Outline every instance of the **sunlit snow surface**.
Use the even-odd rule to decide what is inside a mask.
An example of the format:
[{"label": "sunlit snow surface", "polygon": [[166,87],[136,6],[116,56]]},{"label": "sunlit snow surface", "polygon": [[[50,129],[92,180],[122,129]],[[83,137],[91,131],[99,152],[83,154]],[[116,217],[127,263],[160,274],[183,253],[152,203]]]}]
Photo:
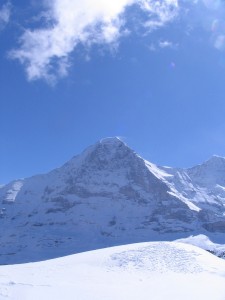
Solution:
[{"label": "sunlit snow surface", "polygon": [[0,267],[0,299],[27,300],[45,299],[88,300],[148,300],[163,300],[167,299],[192,300],[225,300],[225,261],[201,249],[191,245],[175,242],[152,242],[148,243],[135,244],[110,248],[82,253],[43,262]]}]

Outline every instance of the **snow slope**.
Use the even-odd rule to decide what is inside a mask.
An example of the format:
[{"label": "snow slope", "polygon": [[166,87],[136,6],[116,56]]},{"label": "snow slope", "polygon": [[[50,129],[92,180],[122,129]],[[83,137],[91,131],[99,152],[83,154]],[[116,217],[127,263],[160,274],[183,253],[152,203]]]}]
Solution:
[{"label": "snow slope", "polygon": [[46,300],[50,299],[59,300],[91,300],[138,300],[164,300],[168,299],[181,300],[225,300],[225,261],[220,259],[197,247],[177,242],[152,242],[115,247],[93,251],[42,262],[8,266],[0,266],[0,299],[27,300]]},{"label": "snow slope", "polygon": [[46,174],[38,175],[26,179],[16,180],[0,188],[0,264],[7,264],[44,260],[84,251],[125,244],[155,240],[171,240],[187,237],[191,235],[204,234],[225,244],[225,159],[216,156],[201,165],[186,170],[160,167],[143,159],[132,150],[118,138],[106,138],[89,147],[82,153],[74,157],[61,167]]}]

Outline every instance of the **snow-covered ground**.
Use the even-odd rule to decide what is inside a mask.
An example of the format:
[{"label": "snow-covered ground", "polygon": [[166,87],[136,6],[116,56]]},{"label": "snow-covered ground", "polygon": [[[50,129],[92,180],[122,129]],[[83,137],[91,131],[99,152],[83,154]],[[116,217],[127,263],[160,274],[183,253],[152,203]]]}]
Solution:
[{"label": "snow-covered ground", "polygon": [[175,299],[184,300],[225,300],[225,261],[197,247],[179,242],[150,242],[116,247],[82,253],[42,262],[0,267],[0,299],[27,300],[50,300],[68,300],[72,299],[79,300],[155,300]]}]

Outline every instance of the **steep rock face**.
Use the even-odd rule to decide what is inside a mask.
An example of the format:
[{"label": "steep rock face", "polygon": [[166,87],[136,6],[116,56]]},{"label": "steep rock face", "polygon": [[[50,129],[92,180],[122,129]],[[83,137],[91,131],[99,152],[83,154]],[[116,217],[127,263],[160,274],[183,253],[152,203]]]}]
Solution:
[{"label": "steep rock face", "polygon": [[122,142],[116,138],[109,138],[101,141],[94,146],[86,150],[81,157],[76,157],[61,168],[61,174],[65,174],[66,184],[65,193],[77,194],[84,198],[88,196],[109,196],[116,193],[120,193],[129,196],[133,195],[141,198],[141,195],[138,195],[138,190],[147,193],[149,199],[162,192],[167,190],[167,186],[163,183],[158,181],[153,174],[150,173],[146,167],[144,161]]},{"label": "steep rock face", "polygon": [[[169,239],[186,236],[195,233],[205,232],[222,231],[224,224],[223,214],[224,210],[223,201],[214,195],[207,194],[209,201],[203,201],[198,197],[199,189],[209,189],[208,176],[203,180],[199,173],[206,175],[206,171],[170,169],[156,166],[144,160],[133,151],[118,138],[107,138],[88,148],[80,155],[74,157],[63,166],[50,172],[50,173],[12,182],[0,188],[0,223],[1,228],[0,263],[24,262],[50,258],[77,252],[114,245],[143,241]],[[212,178],[210,188],[216,188]],[[215,168],[220,174],[217,164]],[[215,180],[221,184],[223,181]],[[206,181],[208,185],[204,187]]]}]

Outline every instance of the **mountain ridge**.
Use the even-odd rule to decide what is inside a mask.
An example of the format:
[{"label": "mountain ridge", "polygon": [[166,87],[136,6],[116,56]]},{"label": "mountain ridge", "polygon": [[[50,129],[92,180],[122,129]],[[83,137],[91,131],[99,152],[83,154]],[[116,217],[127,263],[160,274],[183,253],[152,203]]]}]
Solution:
[{"label": "mountain ridge", "polygon": [[186,237],[195,234],[204,234],[225,242],[223,235],[225,228],[225,161],[223,169],[223,159],[217,158],[212,159],[222,163],[207,163],[188,169],[160,167],[143,159],[117,137],[103,139],[89,147],[60,167],[45,174],[36,175],[28,178],[14,181],[0,188],[0,224],[3,229],[1,236],[0,255],[0,263],[32,261],[56,257],[63,255],[115,245],[153,240],[169,240]]}]

